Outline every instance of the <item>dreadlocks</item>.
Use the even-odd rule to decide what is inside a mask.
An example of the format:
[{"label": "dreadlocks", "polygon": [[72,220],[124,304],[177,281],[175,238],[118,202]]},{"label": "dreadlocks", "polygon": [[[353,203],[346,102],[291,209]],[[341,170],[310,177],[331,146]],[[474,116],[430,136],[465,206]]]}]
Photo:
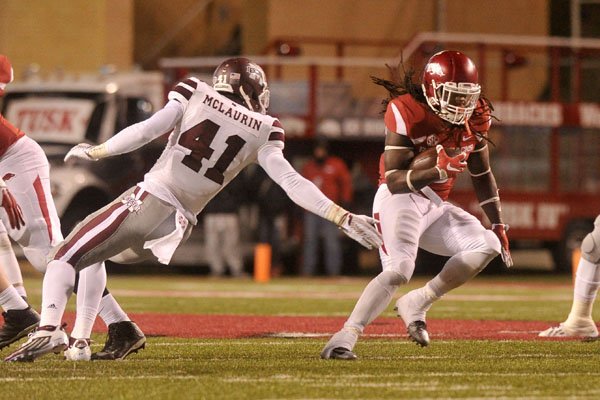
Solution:
[{"label": "dreadlocks", "polygon": [[388,103],[394,98],[404,94],[409,94],[418,101],[424,104],[427,104],[425,97],[422,90],[421,86],[413,81],[413,78],[416,72],[412,67],[407,71],[404,67],[402,59],[395,67],[385,64],[388,70],[390,76],[389,80],[371,76],[372,81],[376,84],[384,87],[389,93],[388,97],[382,101],[383,108],[382,113],[385,113]]}]

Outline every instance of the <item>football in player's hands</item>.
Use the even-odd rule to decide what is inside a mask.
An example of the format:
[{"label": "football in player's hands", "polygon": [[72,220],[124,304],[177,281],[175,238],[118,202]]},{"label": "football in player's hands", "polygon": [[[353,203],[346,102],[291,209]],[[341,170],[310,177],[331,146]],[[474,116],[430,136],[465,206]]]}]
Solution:
[{"label": "football in player's hands", "polygon": [[437,164],[437,153],[434,148],[429,148],[415,155],[410,164],[409,169],[416,170],[424,170],[432,168]]},{"label": "football in player's hands", "polygon": [[[433,168],[437,165],[438,157],[438,153],[436,148],[429,148],[415,155],[410,164],[409,169],[418,170],[424,170],[428,169]],[[444,150],[448,156],[453,157],[459,155],[461,151],[457,148],[445,148]]]}]

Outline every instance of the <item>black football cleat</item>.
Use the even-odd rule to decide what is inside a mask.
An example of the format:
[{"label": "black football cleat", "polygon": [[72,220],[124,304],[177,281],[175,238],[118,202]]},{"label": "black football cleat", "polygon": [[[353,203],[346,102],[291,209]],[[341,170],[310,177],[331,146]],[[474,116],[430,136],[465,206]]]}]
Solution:
[{"label": "black football cleat", "polygon": [[321,358],[325,360],[345,360],[349,361],[356,360],[358,357],[350,350],[346,349],[342,347],[337,347],[333,349],[324,348],[326,349],[321,352]]},{"label": "black football cleat", "polygon": [[4,324],[0,330],[0,350],[26,336],[38,326],[40,319],[39,314],[29,306],[29,307],[23,310],[10,310],[1,314],[4,318]]},{"label": "black football cleat", "polygon": [[356,360],[357,358],[356,354],[349,350],[341,347],[338,347],[333,349],[330,353],[328,358],[330,359],[347,360]]},{"label": "black football cleat", "polygon": [[146,337],[136,324],[132,321],[122,321],[108,325],[108,334],[106,342],[103,349],[96,353],[92,353],[91,360],[122,360],[132,353],[136,353],[141,349],[145,349]]},{"label": "black football cleat", "polygon": [[407,332],[411,340],[415,342],[422,347],[425,347],[429,345],[430,341],[426,323],[423,321],[415,321],[410,323],[407,327]]}]

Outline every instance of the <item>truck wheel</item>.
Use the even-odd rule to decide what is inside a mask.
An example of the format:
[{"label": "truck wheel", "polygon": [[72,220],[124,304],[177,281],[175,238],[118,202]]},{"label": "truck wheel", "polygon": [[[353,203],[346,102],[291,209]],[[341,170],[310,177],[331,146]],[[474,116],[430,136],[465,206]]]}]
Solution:
[{"label": "truck wheel", "polygon": [[580,220],[576,221],[573,221],[567,225],[563,238],[560,242],[551,247],[556,272],[565,273],[570,273],[572,270],[572,254],[574,250],[580,247],[581,243],[587,234],[593,230],[593,220]]}]

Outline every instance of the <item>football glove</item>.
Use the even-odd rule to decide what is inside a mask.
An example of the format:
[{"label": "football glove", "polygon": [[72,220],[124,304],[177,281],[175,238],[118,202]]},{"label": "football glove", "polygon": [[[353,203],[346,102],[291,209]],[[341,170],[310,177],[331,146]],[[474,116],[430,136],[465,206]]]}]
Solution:
[{"label": "football glove", "polygon": [[10,225],[12,229],[19,229],[25,225],[25,220],[24,222],[22,211],[12,194],[7,187],[4,181],[0,179],[0,190],[1,200],[0,204],[5,210],[8,216]]},{"label": "football glove", "polygon": [[438,170],[440,179],[446,179],[455,176],[459,173],[464,171],[467,166],[467,162],[466,161],[467,157],[466,153],[462,152],[456,156],[450,157],[446,152],[443,146],[438,144],[436,147],[437,155],[437,163],[435,167]]},{"label": "football glove", "polygon": [[348,212],[344,217],[339,227],[344,233],[368,249],[379,248],[383,244],[383,240],[376,226],[377,222],[375,219],[365,215],[356,215]]},{"label": "football glove", "polygon": [[91,161],[96,161],[96,159],[90,156],[89,151],[93,146],[89,144],[85,143],[80,143],[73,147],[69,151],[64,158],[64,162],[66,162],[73,158],[77,158],[86,160]]},{"label": "football glove", "polygon": [[509,245],[509,241],[506,233],[510,227],[506,224],[492,224],[492,230],[496,235],[499,239],[501,244],[501,256],[502,260],[508,268],[512,267],[514,264],[510,252]]}]

